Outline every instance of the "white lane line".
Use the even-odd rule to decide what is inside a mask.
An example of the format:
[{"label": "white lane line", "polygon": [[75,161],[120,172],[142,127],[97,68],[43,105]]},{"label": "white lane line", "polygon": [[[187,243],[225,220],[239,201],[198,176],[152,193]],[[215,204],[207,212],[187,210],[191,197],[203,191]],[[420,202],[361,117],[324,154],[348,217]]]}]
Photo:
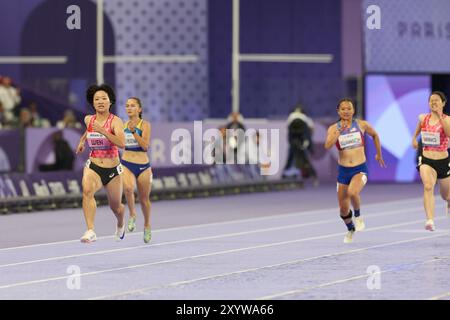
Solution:
[{"label": "white lane line", "polygon": [[448,297],[450,297],[450,292],[447,292],[445,293],[431,297],[426,300],[438,300]]},{"label": "white lane line", "polygon": [[[218,239],[252,234],[298,228],[337,222],[339,218],[334,218],[336,219],[321,220],[313,222],[283,226],[246,231],[224,234],[179,240],[171,241],[160,243],[152,244],[151,247],[169,245],[193,242],[197,241]],[[18,262],[0,265],[0,268],[10,267],[35,263],[45,262],[73,258],[118,252],[122,252],[149,247],[149,245],[142,245],[116,249],[104,250],[99,250],[99,251],[61,256]],[[388,216],[406,212],[414,211],[409,208],[400,209],[400,210],[388,211],[383,212],[385,213],[368,215],[365,217],[371,217],[375,218]]]},{"label": "white lane line", "polygon": [[[176,231],[214,226],[252,222],[291,217],[334,211],[338,212],[336,207],[309,211],[286,213],[278,214],[262,217],[243,219],[239,219],[220,222],[209,223],[162,229],[151,231],[154,233]],[[0,252],[11,250],[31,248],[43,246],[72,243],[80,243],[79,239],[75,240],[69,240],[29,245],[4,248],[0,248]],[[365,212],[369,208],[378,207],[381,205],[389,205],[410,204],[415,202],[419,202],[420,199],[414,198],[394,201],[391,202],[375,203],[368,204],[363,207]],[[142,231],[137,233],[127,233],[127,236],[133,236],[142,235]],[[102,236],[97,239],[107,239],[115,237],[113,236]],[[367,217],[372,215],[363,215]],[[436,208],[440,207],[438,204]]]},{"label": "white lane line", "polygon": [[[330,238],[339,236],[342,237],[342,232],[330,234],[319,236],[304,238],[293,240],[272,243],[261,245],[228,250],[196,255],[153,262],[140,264],[117,268],[108,269],[79,274],[78,276],[88,276],[101,274],[111,272],[145,267],[150,266],[176,262],[201,258],[219,255],[229,254],[243,251],[267,248],[303,242]],[[0,286],[0,289],[4,289],[9,288],[47,282],[66,279],[72,276],[70,275],[66,276],[63,276],[47,278],[37,280],[21,282]],[[421,219],[405,223],[393,224],[386,226],[371,228],[365,230],[364,232],[369,232],[388,229],[423,222],[423,219]],[[438,218],[434,220],[444,219],[442,218]]]},{"label": "white lane line", "polygon": [[[326,287],[344,283],[356,280],[367,278],[371,275],[365,274],[355,276],[334,281],[321,284],[320,285],[312,286],[301,289],[292,290],[256,298],[256,300],[269,300],[296,294],[304,293],[312,290]],[[435,258],[415,263],[409,264],[409,266],[421,265],[428,264],[447,259],[450,259],[450,257],[442,257],[438,258]],[[390,272],[394,272],[402,269],[397,267],[396,268],[392,268],[381,271],[374,274],[380,274]]]},{"label": "white lane line", "polygon": [[[201,281],[218,279],[220,278],[252,272],[295,264],[326,258],[360,252],[368,250],[386,247],[401,244],[431,239],[444,236],[444,234],[438,234],[440,235],[422,237],[405,240],[403,240],[377,245],[356,249],[349,250],[306,258],[299,259],[276,264],[269,265],[241,270],[225,273],[208,276],[194,279],[175,282],[168,284],[143,288],[106,295],[90,298],[87,300],[92,300],[105,299],[136,294],[146,294],[150,291],[159,289],[175,287],[190,284]],[[447,231],[446,235],[450,233]]]}]

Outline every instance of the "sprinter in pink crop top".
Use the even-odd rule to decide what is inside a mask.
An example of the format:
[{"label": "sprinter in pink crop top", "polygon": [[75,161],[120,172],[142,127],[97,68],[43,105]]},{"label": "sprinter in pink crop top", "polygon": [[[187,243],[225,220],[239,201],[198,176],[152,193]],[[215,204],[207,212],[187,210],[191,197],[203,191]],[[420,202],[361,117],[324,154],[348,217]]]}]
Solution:
[{"label": "sprinter in pink crop top", "polygon": [[[450,117],[443,113],[443,110],[447,100],[445,94],[439,91],[433,91],[429,98],[429,103],[430,113],[419,115],[419,120],[413,138],[412,144],[415,149],[418,149],[418,162],[417,169],[420,173],[421,180],[424,186],[424,206],[426,214],[425,230],[435,231],[434,218],[434,188],[438,180],[439,182],[440,195],[444,201],[447,201],[445,205],[447,217],[450,206],[450,158],[447,150],[450,134]],[[420,133],[421,137],[421,149],[417,139]]]},{"label": "sprinter in pink crop top", "polygon": [[87,230],[80,240],[85,243],[96,241],[96,235],[94,231],[94,224],[96,209],[96,202],[94,196],[97,191],[104,186],[108,195],[109,205],[117,219],[117,223],[115,236],[118,241],[122,240],[125,234],[124,221],[124,206],[121,202],[122,196],[122,176],[123,170],[120,161],[118,148],[125,148],[125,140],[123,122],[116,116],[110,112],[110,108],[115,102],[115,95],[113,89],[107,85],[104,84],[99,86],[95,85],[90,86],[87,90],[86,96],[88,103],[95,109],[95,115],[89,115],[85,117],[85,122],[87,129],[81,139],[77,149],[77,153],[83,152],[86,140],[90,149],[90,153],[89,158],[84,169],[82,182],[83,192],[83,199],[82,204],[87,227]]}]

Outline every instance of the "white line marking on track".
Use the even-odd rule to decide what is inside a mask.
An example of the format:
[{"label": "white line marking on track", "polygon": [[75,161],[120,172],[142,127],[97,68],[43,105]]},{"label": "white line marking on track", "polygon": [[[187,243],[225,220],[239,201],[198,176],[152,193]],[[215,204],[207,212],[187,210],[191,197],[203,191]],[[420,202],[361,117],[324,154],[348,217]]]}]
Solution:
[{"label": "white line marking on track", "polygon": [[[262,217],[243,219],[239,219],[220,222],[209,223],[162,229],[158,229],[151,232],[153,233],[166,232],[183,230],[223,225],[259,221],[296,216],[315,214],[332,211],[337,211],[337,207],[328,208],[301,212],[284,213]],[[32,248],[36,247],[53,245],[71,243],[80,243],[79,239],[75,240],[69,240],[46,243],[4,248],[0,248],[0,252],[11,250]],[[373,203],[364,205],[364,210],[365,210],[382,205],[388,205],[409,204],[417,202],[422,199],[413,198],[409,199],[399,200],[381,203]],[[127,237],[132,236],[142,235],[142,231],[137,233],[127,233]],[[104,236],[96,238],[99,239],[97,240],[114,238],[114,236]],[[435,207],[439,209],[439,205]],[[370,216],[369,214],[364,216]]]},{"label": "white line marking on track", "polygon": [[[334,285],[348,282],[369,277],[368,273],[360,275],[351,277],[337,280],[333,281],[314,286],[312,286],[301,289],[292,290],[256,298],[256,300],[270,300],[276,298],[302,293],[316,289]],[[435,258],[424,261],[419,262],[410,264],[410,266],[416,265],[420,265],[432,263],[446,259],[450,259],[450,257],[442,257],[437,259]],[[387,269],[375,274],[380,274],[390,272],[392,272],[400,270],[398,267],[394,268]]]},{"label": "white line marking on track", "polygon": [[[298,259],[286,262],[258,267],[242,270],[219,274],[199,278],[175,282],[169,284],[149,287],[132,290],[113,294],[94,297],[87,300],[109,299],[110,298],[135,294],[147,294],[148,291],[185,285],[201,281],[210,280],[251,272],[260,271],[258,270],[280,267],[288,265],[301,263],[336,256],[360,252],[372,249],[380,248],[418,241],[427,240],[444,236],[444,234],[437,235],[398,241],[372,246],[356,249],[349,250],[306,258]],[[446,233],[450,235],[450,232]]]},{"label": "white line marking on track", "polygon": [[[152,244],[151,247],[193,242],[197,241],[218,239],[259,233],[266,232],[290,229],[310,226],[331,223],[335,223],[339,218],[334,219],[322,220],[313,222],[276,227],[251,230],[252,231],[245,231],[218,235],[171,241],[160,243]],[[45,262],[73,258],[103,254],[128,251],[148,247],[150,245],[139,245],[141,246],[136,246],[116,249],[104,250],[79,254],[68,255],[64,256],[59,256],[41,259],[31,260],[7,264],[0,265],[0,268],[10,267],[35,263]],[[399,210],[388,211],[378,214],[365,215],[366,218],[376,218],[399,214],[399,213],[410,212],[414,210],[409,208],[399,209]]]},{"label": "white line marking on track", "polygon": [[450,292],[448,292],[438,295],[432,297],[426,300],[438,300],[448,297],[450,297]]},{"label": "white line marking on track", "polygon": [[[246,251],[251,250],[260,249],[290,244],[323,239],[330,238],[338,236],[342,237],[342,232],[330,234],[293,240],[279,242],[255,246],[227,250],[191,256],[187,256],[179,258],[140,264],[117,268],[108,269],[79,274],[78,276],[88,276],[100,274],[117,271],[140,268],[149,266],[182,261],[200,258]],[[0,286],[0,289],[5,289],[15,287],[60,280],[66,279],[72,276],[62,276],[16,283]],[[405,223],[393,224],[386,226],[371,228],[364,230],[365,233],[373,231],[383,230],[423,222],[423,219]],[[443,218],[438,218],[434,220],[445,219]]]}]

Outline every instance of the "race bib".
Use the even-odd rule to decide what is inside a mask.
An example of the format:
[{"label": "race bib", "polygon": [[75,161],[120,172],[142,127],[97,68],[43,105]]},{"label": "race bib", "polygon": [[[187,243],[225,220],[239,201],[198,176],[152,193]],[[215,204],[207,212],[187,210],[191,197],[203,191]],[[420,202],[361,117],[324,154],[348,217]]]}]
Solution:
[{"label": "race bib", "polygon": [[87,135],[87,139],[89,147],[93,150],[102,150],[109,149],[111,145],[111,144],[107,138],[103,135],[97,132],[89,132]]},{"label": "race bib", "polygon": [[133,135],[132,133],[127,133],[126,131],[125,136],[125,146],[128,147],[139,147],[139,145],[137,141]]},{"label": "race bib", "polygon": [[358,147],[362,146],[362,140],[360,132],[355,132],[351,133],[339,136],[338,140],[341,149],[346,149]]},{"label": "race bib", "polygon": [[436,146],[434,147],[440,146],[440,133],[438,132],[428,132],[425,131],[421,132],[421,137],[423,146]]}]

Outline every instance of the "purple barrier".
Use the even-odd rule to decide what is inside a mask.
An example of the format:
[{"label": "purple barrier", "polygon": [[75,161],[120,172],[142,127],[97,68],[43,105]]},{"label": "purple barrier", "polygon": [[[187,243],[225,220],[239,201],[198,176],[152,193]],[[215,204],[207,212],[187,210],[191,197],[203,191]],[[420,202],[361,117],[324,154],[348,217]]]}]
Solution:
[{"label": "purple barrier", "polygon": [[[152,124],[151,145],[148,153],[152,167],[155,168],[179,167],[180,165],[174,164],[171,159],[171,154],[174,147],[180,141],[171,142],[173,132],[178,129],[185,129],[188,133],[190,141],[192,157],[193,159],[196,152],[201,157],[204,145],[202,142],[203,136],[208,129],[217,128],[224,122],[216,121],[205,121],[194,130],[194,123],[158,123]],[[31,173],[38,172],[39,164],[52,163],[54,160],[54,156],[52,138],[52,134],[58,130],[57,128],[51,128],[47,129],[26,129],[26,172]],[[321,181],[334,180],[336,176],[336,165],[337,153],[335,149],[330,152],[324,151],[323,144],[325,139],[328,122],[322,123],[318,121],[314,132],[313,141],[315,145],[315,153],[312,157],[315,167]],[[247,129],[251,128],[256,130],[263,129],[268,130],[270,137],[270,130],[275,129],[279,130],[278,141],[279,145],[278,158],[279,156],[278,172],[269,178],[274,179],[278,179],[281,175],[286,162],[288,149],[286,124],[285,121],[252,121],[250,120],[245,122]],[[75,150],[83,130],[69,129],[63,129],[63,136],[68,142],[73,150]],[[79,171],[83,169],[84,164],[88,157],[89,152],[87,147],[83,154],[76,156],[74,171]],[[196,143],[200,141],[200,146]],[[207,165],[202,162],[201,165]]]},{"label": "purple barrier", "polygon": [[69,194],[79,195],[81,192],[81,177],[82,172],[68,171],[55,171],[57,172],[37,173],[28,174],[16,173],[4,174],[0,175],[0,198],[7,198],[39,196],[43,197],[58,196],[63,196]]},{"label": "purple barrier", "polygon": [[4,172],[17,171],[20,169],[21,159],[21,145],[22,147],[20,129],[11,129],[9,130],[0,130],[0,172]]},{"label": "purple barrier", "polygon": [[[50,128],[46,129],[38,128],[30,128],[26,130],[26,173],[34,173],[39,171],[39,165],[44,164],[53,163],[55,159],[52,135],[56,132],[61,130],[57,128]],[[85,131],[81,129],[63,129],[63,137],[69,144],[73,150],[75,150],[81,136]],[[82,170],[83,167],[88,157],[88,152],[84,152],[83,154],[77,156],[75,160],[74,169],[76,171]]]},{"label": "purple barrier", "polygon": [[[161,168],[157,168],[153,170],[153,182],[152,189],[154,192],[168,190],[193,189],[191,188],[202,187],[221,186],[229,184],[236,184],[262,181],[263,177],[256,172],[252,166],[229,166],[225,165],[209,166],[198,165],[194,166],[184,166]],[[18,173],[0,174],[0,199],[17,198],[40,197],[49,199],[55,196],[66,196],[68,195],[81,196],[82,188],[82,171],[55,171],[51,172],[34,173],[28,174]]]}]

